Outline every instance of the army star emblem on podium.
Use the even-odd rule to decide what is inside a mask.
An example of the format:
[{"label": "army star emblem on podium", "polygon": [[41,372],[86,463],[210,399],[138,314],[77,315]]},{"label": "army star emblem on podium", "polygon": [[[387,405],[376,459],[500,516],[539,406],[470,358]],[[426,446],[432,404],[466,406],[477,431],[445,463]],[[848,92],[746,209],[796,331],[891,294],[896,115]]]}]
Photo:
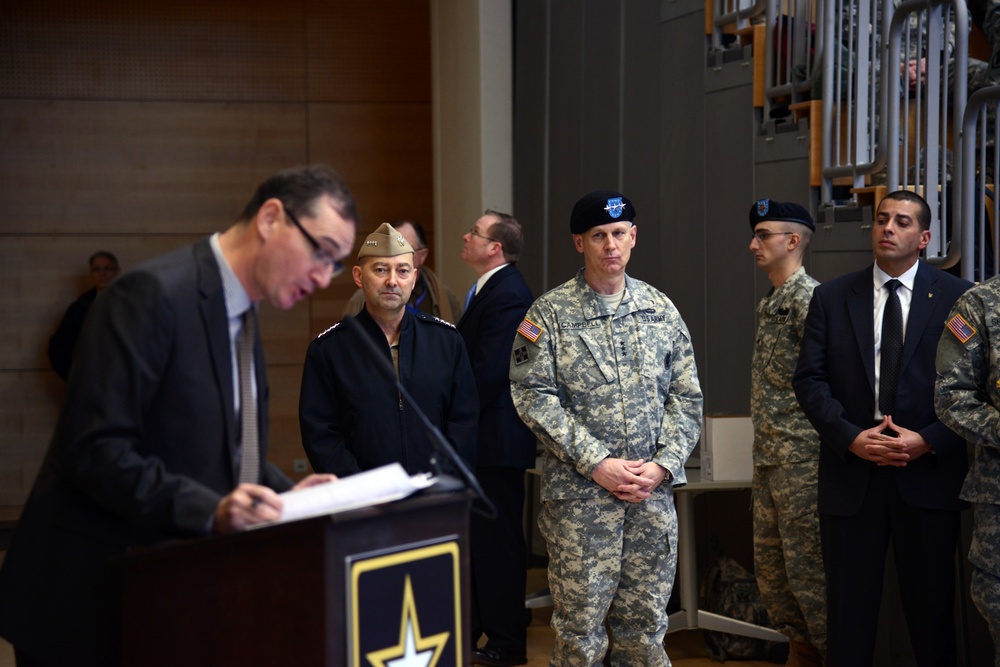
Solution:
[{"label": "army star emblem on podium", "polygon": [[349,635],[347,664],[351,667],[461,667],[463,652],[462,637],[460,559],[458,539],[431,544],[423,543],[393,551],[352,558],[349,565],[348,620]]},{"label": "army star emblem on podium", "polygon": [[442,652],[451,633],[445,632],[428,637],[421,637],[419,621],[412,590],[412,584],[409,576],[406,577],[404,598],[398,645],[369,653],[365,656],[374,667],[436,667]]}]

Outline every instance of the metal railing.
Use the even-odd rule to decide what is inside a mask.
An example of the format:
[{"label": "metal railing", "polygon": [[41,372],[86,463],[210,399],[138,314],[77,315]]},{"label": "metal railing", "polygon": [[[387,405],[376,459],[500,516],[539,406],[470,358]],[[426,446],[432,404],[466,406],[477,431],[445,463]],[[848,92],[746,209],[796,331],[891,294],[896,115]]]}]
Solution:
[{"label": "metal railing", "polygon": [[997,113],[1000,108],[1000,85],[976,91],[968,100],[961,125],[961,162],[956,161],[959,174],[961,211],[952,227],[954,238],[959,239],[962,260],[961,275],[969,281],[981,281],[1000,272],[1000,245],[998,241],[997,224],[1000,220],[1000,203],[996,189],[996,175],[1000,170],[1000,155],[996,150],[996,139],[1000,126]]},{"label": "metal railing", "polygon": [[765,92],[765,121],[770,115],[770,111],[776,100],[791,104],[809,99],[814,88],[822,73],[823,34],[818,21],[822,8],[823,0],[767,0],[766,23]]},{"label": "metal railing", "polygon": [[[959,120],[963,118],[967,101],[968,29],[955,31],[954,26],[969,26],[969,20],[964,0],[910,0],[897,7],[889,27],[889,40],[882,70],[884,79],[887,83],[885,132],[879,137],[879,150],[886,154],[886,187],[891,190],[909,188],[923,195],[933,213],[931,241],[925,251],[927,260],[945,268],[956,264],[961,253],[958,244],[949,245],[950,180],[952,176],[948,161],[949,118],[955,119],[951,142],[956,164],[960,164],[962,136]],[[926,83],[917,75],[909,98],[901,93],[901,76],[892,69],[894,63],[902,63],[908,68],[914,61],[926,71]],[[893,139],[899,137],[898,149]]]},{"label": "metal railing", "polygon": [[725,48],[725,35],[750,26],[752,18],[765,14],[768,0],[713,0],[713,19],[712,46],[715,50]]},{"label": "metal railing", "polygon": [[922,193],[934,214],[932,240],[926,252],[928,260],[948,267],[957,261],[957,247],[948,253],[949,184],[951,179],[947,145],[960,152],[960,127],[955,123],[953,136],[948,137],[949,118],[962,118],[967,97],[968,30],[955,30],[955,26],[969,26],[968,14],[964,0],[910,0],[899,4],[890,14],[878,0],[829,0],[824,17],[825,37],[823,95],[823,140],[821,205],[833,204],[834,181],[846,178],[854,189],[862,187],[876,174],[884,171],[886,190],[909,188]]},{"label": "metal railing", "polygon": [[[725,34],[748,26],[764,13],[766,27],[765,80],[765,122],[773,106],[807,99],[822,79],[822,139],[820,207],[830,206],[855,198],[847,192],[876,183],[885,185],[887,191],[906,188],[922,193],[933,213],[931,242],[926,251],[927,260],[946,269],[958,262],[963,246],[957,242],[962,216],[957,215],[963,170],[951,168],[950,154],[954,153],[954,165],[963,165],[962,124],[967,98],[969,16],[964,0],[719,0],[715,1],[713,45],[723,48]],[[984,253],[983,242],[973,246]]]},{"label": "metal railing", "polygon": [[717,50],[726,48],[726,36],[749,27],[759,18],[764,22],[766,35],[764,92],[765,96],[765,118],[769,117],[769,113],[776,100],[792,103],[808,99],[821,74],[823,43],[822,34],[818,29],[818,10],[824,0],[716,0],[713,4],[713,20],[712,47]]},{"label": "metal railing", "polygon": [[833,203],[833,182],[839,178],[850,178],[853,187],[862,187],[866,176],[880,170],[883,166],[876,157],[876,105],[878,82],[879,45],[882,33],[880,0],[827,0],[824,8],[822,30],[824,37],[822,111],[822,180],[820,196],[821,205]]}]

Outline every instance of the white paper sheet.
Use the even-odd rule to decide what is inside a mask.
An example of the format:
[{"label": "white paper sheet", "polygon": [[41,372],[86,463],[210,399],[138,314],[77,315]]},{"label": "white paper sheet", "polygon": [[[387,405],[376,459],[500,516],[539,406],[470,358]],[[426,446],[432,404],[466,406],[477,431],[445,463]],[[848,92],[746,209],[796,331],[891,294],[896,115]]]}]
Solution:
[{"label": "white paper sheet", "polygon": [[282,493],[283,507],[282,517],[277,521],[259,525],[257,527],[356,509],[401,499],[434,484],[434,478],[428,473],[409,476],[399,463],[394,463],[343,478],[335,482],[307,487]]}]

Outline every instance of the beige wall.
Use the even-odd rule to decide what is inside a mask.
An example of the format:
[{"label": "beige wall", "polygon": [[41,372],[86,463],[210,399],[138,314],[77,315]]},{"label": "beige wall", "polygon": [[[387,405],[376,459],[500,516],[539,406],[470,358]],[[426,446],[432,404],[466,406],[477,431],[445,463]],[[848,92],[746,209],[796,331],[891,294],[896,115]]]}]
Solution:
[{"label": "beige wall", "polygon": [[443,279],[462,297],[475,278],[475,273],[459,259],[465,233],[486,208],[517,214],[513,209],[513,89],[512,12],[510,0],[431,0],[434,146],[434,183],[435,227],[439,237],[434,247]]},{"label": "beige wall", "polygon": [[[278,4],[247,0],[170,0],[144,7],[143,3],[48,0],[7,7],[0,27],[0,199],[3,203],[0,251],[0,508],[20,506],[30,488],[55,421],[63,384],[48,367],[44,346],[67,305],[86,287],[86,257],[99,248],[117,253],[124,267],[229,226],[261,179],[282,167],[323,162],[341,171],[354,192],[362,216],[362,234],[397,216],[433,221],[430,35],[430,2],[417,0],[306,0]],[[261,320],[272,393],[272,459],[291,474],[293,459],[302,458],[297,419],[298,386],[305,349],[310,338],[336,320],[353,287],[345,275],[325,292],[285,313],[264,307]]]}]

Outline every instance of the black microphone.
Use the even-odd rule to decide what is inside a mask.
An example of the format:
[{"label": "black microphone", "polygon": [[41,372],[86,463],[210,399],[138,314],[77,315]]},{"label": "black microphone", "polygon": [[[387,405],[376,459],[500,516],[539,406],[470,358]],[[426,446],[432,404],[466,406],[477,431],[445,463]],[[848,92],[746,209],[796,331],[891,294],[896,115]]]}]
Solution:
[{"label": "black microphone", "polygon": [[473,503],[472,510],[489,519],[497,519],[497,510],[495,505],[484,493],[477,479],[463,458],[459,456],[452,445],[436,426],[430,420],[399,380],[396,371],[354,317],[347,316],[342,319],[342,324],[352,330],[363,342],[369,355],[375,362],[381,373],[391,381],[405,401],[414,411],[424,426],[437,453],[461,474],[462,480],[457,480],[443,473],[435,456],[431,458],[431,463],[434,468],[437,479],[435,486],[441,491],[452,491],[467,487],[472,489],[476,496],[487,507],[485,512]]}]

